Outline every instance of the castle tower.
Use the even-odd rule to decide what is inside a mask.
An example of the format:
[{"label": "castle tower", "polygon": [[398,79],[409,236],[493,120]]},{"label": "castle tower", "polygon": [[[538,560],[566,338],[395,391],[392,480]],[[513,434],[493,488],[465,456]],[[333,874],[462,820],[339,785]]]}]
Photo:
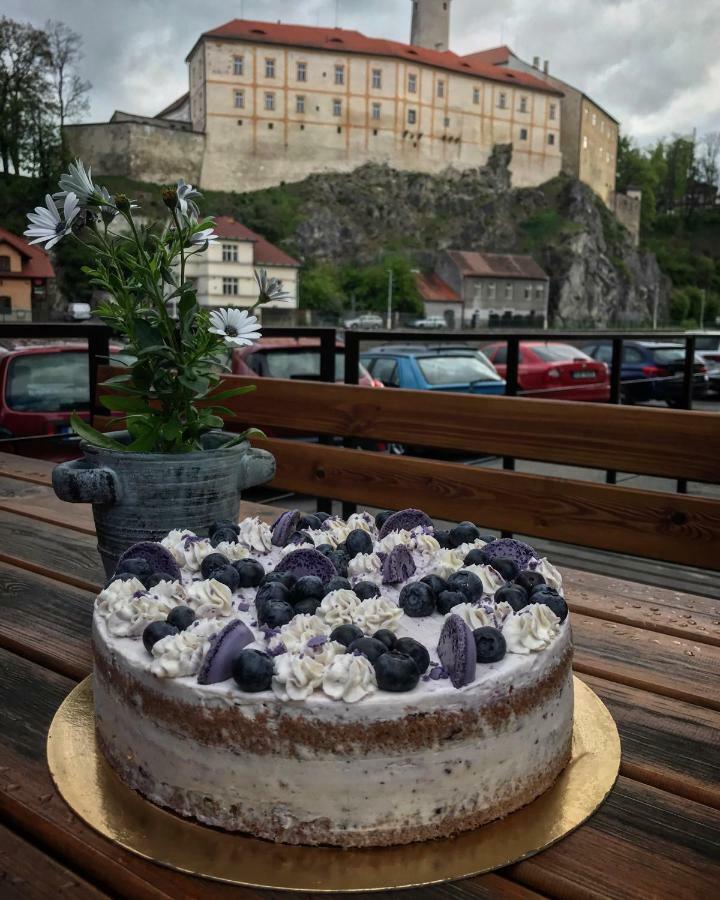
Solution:
[{"label": "castle tower", "polygon": [[451,0],[412,0],[411,44],[435,50],[444,51],[448,50],[449,40],[450,8]]}]

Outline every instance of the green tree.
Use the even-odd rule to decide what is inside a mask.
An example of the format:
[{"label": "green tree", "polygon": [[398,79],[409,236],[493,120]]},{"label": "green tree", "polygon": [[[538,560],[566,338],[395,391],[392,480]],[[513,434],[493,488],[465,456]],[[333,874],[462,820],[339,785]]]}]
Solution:
[{"label": "green tree", "polygon": [[389,271],[393,271],[393,311],[417,314],[422,313],[422,305],[410,265],[404,257],[396,254],[387,254],[376,264],[361,268],[350,266],[343,270],[343,283],[346,295],[354,295],[359,309],[383,312],[387,309],[387,299]]},{"label": "green tree", "polygon": [[338,315],[343,311],[346,299],[337,268],[329,264],[321,263],[310,267],[300,273],[300,307]]}]

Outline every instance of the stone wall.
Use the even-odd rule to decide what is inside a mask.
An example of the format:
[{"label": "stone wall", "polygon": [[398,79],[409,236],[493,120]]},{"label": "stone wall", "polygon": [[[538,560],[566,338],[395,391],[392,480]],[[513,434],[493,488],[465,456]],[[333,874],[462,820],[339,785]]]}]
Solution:
[{"label": "stone wall", "polygon": [[635,246],[639,245],[640,226],[642,195],[641,191],[629,191],[628,193],[622,194],[616,194],[614,200],[614,208],[615,214],[619,221],[625,226],[632,236]]}]

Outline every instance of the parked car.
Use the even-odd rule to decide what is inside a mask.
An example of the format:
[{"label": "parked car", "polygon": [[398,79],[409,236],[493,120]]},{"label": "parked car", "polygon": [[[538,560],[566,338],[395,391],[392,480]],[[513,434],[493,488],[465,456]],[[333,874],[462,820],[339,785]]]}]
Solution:
[{"label": "parked car", "polygon": [[701,358],[707,367],[709,386],[711,390],[720,393],[720,337],[698,337],[696,340],[696,348],[697,356]]},{"label": "parked car", "polygon": [[417,320],[412,323],[413,327],[425,329],[441,329],[447,327],[447,323],[444,317],[440,315],[432,315]]},{"label": "parked car", "polygon": [[504,394],[505,383],[485,356],[474,348],[462,346],[409,344],[380,346],[361,353],[361,358],[372,378],[379,380],[386,387],[392,387],[488,394]]},{"label": "parked car", "polygon": [[[671,407],[680,406],[682,402],[685,347],[680,343],[641,341],[624,341],[621,365],[622,402],[631,403],[653,400],[665,401]],[[582,343],[583,349],[594,359],[604,362],[609,368],[612,358],[612,340],[595,340]],[[708,377],[706,364],[697,355],[694,363],[693,396],[700,399],[708,392]]]},{"label": "parked car", "polygon": [[384,324],[382,317],[376,314],[366,313],[345,321],[345,328],[352,329],[369,330],[382,328]]},{"label": "parked car", "polygon": [[[262,338],[252,346],[233,350],[231,361],[231,373],[237,375],[256,375],[267,377],[312,380],[320,380],[320,341],[316,338]],[[344,345],[339,340],[336,344],[335,363],[335,381],[344,381]],[[381,383],[370,376],[364,366],[360,365],[359,376],[359,384],[372,387],[383,387]]]},{"label": "parked car", "polygon": [[90,304],[86,302],[73,302],[69,303],[64,317],[66,321],[82,321],[89,320],[92,314]]},{"label": "parked car", "polygon": [[[608,369],[604,362],[597,362],[584,352],[568,344],[557,342],[522,341],[519,348],[518,387],[522,395],[561,400],[575,400],[605,402],[609,400],[610,394]],[[502,376],[506,377],[507,345],[504,341],[485,346],[483,350]]]}]

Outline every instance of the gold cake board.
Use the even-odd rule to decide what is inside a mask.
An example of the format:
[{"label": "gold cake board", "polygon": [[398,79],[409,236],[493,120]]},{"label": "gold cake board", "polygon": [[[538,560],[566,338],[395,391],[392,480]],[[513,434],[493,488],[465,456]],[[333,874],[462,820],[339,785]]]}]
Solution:
[{"label": "gold cake board", "polygon": [[103,757],[96,742],[91,677],[87,678],[68,695],[53,719],[48,736],[47,753],[50,771],[61,796],[77,815],[98,832],[133,853],[167,867],[197,876],[251,887],[301,891],[367,891],[421,886],[485,873],[529,857],[555,843],[583,823],[603,802],[617,778],[620,760],[620,743],[615,723],[601,700],[582,682],[574,678],[575,703],[572,760],[551,789],[529,805],[501,820],[455,837],[394,847],[350,850],[283,845],[213,829],[183,819],[148,802],[122,782]]}]

